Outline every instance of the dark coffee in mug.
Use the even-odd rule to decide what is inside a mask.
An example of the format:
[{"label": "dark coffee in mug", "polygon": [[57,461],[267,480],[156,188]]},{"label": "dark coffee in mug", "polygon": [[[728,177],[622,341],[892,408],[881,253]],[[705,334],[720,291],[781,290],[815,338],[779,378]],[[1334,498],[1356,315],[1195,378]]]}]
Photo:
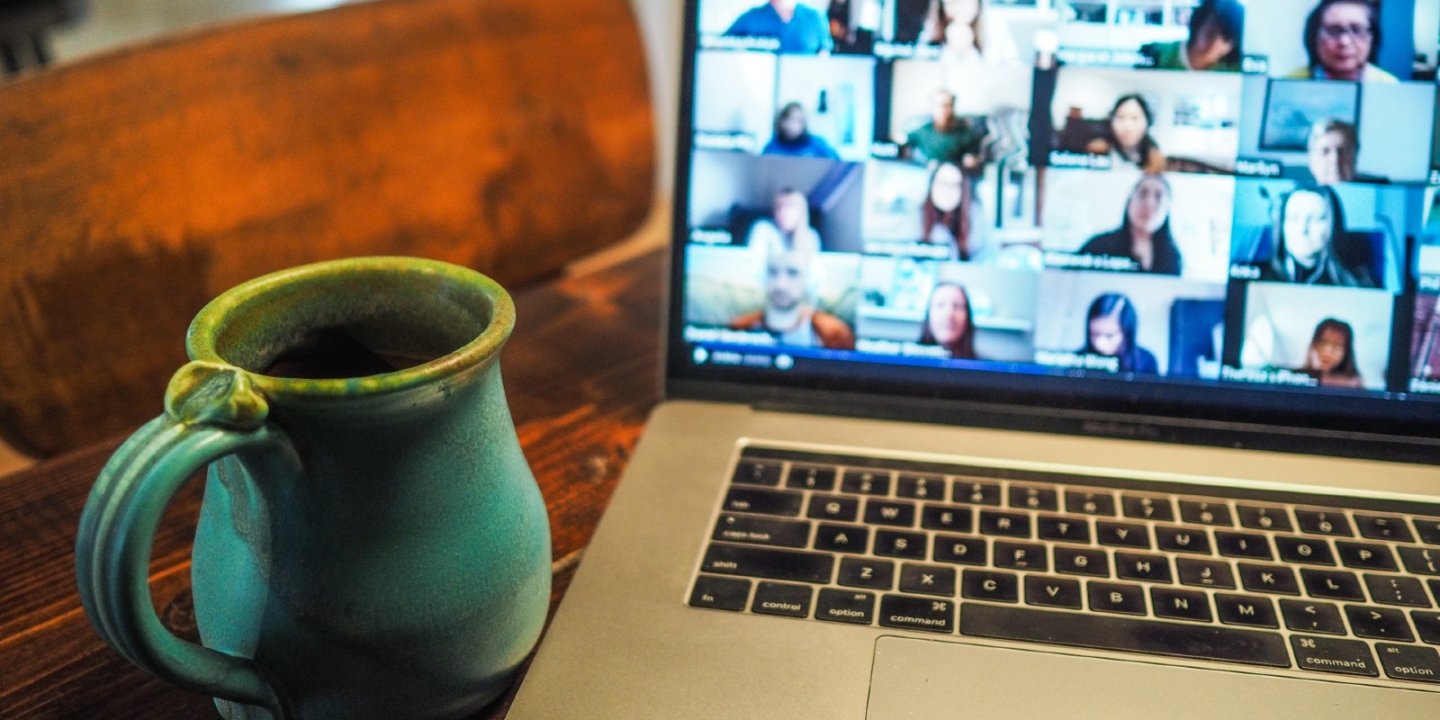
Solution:
[{"label": "dark coffee in mug", "polygon": [[373,348],[358,338],[356,333],[343,328],[324,328],[307,333],[291,347],[285,350],[263,370],[262,374],[274,377],[305,379],[341,379],[366,377],[401,371],[424,364],[442,355],[412,351],[388,351]]}]

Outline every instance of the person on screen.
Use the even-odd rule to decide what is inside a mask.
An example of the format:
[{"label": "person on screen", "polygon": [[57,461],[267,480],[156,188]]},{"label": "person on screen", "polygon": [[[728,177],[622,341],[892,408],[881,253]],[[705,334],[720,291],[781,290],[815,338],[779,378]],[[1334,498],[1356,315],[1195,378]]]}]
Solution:
[{"label": "person on screen", "polygon": [[974,333],[973,316],[967,291],[960,285],[942,282],[936,285],[930,295],[919,344],[943,347],[952,359],[977,359],[974,347]]},{"label": "person on screen", "polygon": [[922,207],[922,242],[950,248],[950,259],[970,260],[969,235],[969,220],[967,210],[968,181],[958,166],[950,162],[944,162],[936,166],[930,177],[926,199]]},{"label": "person on screen", "polygon": [[1168,182],[1160,175],[1147,174],[1141,177],[1128,196],[1124,217],[1119,228],[1093,237],[1082,246],[1079,254],[1130,258],[1142,272],[1172,275],[1179,275],[1182,270],[1182,257],[1171,232],[1170,215],[1172,192]]},{"label": "person on screen", "polygon": [[779,51],[786,54],[816,54],[830,51],[833,47],[828,21],[820,12],[795,0],[771,0],[742,13],[725,32],[726,36],[775,38],[780,42]]},{"label": "person on screen", "polygon": [[1358,133],[1353,124],[1337,119],[1328,119],[1315,123],[1307,140],[1307,166],[1314,184],[1329,185],[1350,182],[1387,183],[1385,177],[1358,173],[1357,166],[1359,148]]},{"label": "person on screen", "polygon": [[1334,250],[1336,241],[1345,236],[1345,221],[1338,194],[1329,185],[1296,189],[1282,199],[1279,215],[1280,221],[1275,231],[1276,247],[1271,262],[1261,267],[1261,280],[1317,285],[1373,288],[1377,286],[1368,269],[1360,264],[1345,265]]},{"label": "person on screen", "polygon": [[1151,68],[1171,70],[1221,71],[1238,72],[1242,67],[1242,40],[1244,32],[1245,9],[1238,0],[1203,0],[1193,11],[1189,24],[1188,40],[1182,41],[1147,43],[1140,48],[1140,53],[1149,59]]},{"label": "person on screen", "polygon": [[1088,152],[1099,155],[1109,155],[1118,165],[1125,164],[1135,166],[1148,173],[1159,173],[1165,169],[1165,158],[1150,133],[1154,120],[1153,112],[1147,102],[1139,94],[1127,94],[1117,100],[1108,117],[1105,135],[1092,141],[1087,147]]},{"label": "person on screen", "polygon": [[1392,83],[1399,82],[1395,76],[1374,65],[1381,45],[1381,29],[1377,4],[1367,0],[1322,0],[1307,18],[1303,37],[1309,64],[1290,73],[1287,77],[1298,78]]},{"label": "person on screen", "polygon": [[988,59],[992,62],[1007,61],[1018,61],[1018,51],[1002,17],[995,15],[985,15],[983,0],[930,0],[920,38],[926,44],[943,46],[941,60],[951,65],[973,63]]},{"label": "person on screen", "polygon": [[1132,302],[1124,294],[1108,293],[1096,298],[1092,303],[1087,314],[1087,341],[1080,354],[1118,359],[1117,372],[1144,374],[1159,374],[1159,367],[1155,355],[1137,344],[1138,318]]},{"label": "person on screen", "polygon": [[1322,387],[1364,388],[1363,380],[1356,366],[1353,329],[1347,322],[1328,317],[1317,325],[1308,349],[1304,366],[1299,370],[1318,378]]},{"label": "person on screen", "polygon": [[820,253],[819,244],[812,239],[799,238],[789,239],[776,237],[766,241],[763,280],[765,306],[761,310],[735,318],[730,324],[730,329],[770,333],[781,345],[796,347],[822,347],[832,349],[855,349],[854,333],[846,322],[815,307],[816,266]]},{"label": "person on screen", "polygon": [[746,244],[753,248],[767,248],[776,241],[798,246],[821,246],[821,240],[817,231],[811,226],[809,201],[804,194],[792,188],[783,188],[773,197],[770,217],[757,220],[751,227],[747,235]]},{"label": "person on screen", "polygon": [[937,163],[952,162],[967,170],[979,169],[980,163],[979,155],[983,132],[968,120],[957,115],[955,108],[956,98],[949,90],[936,90],[932,97],[931,119],[924,125],[910,133],[903,148],[905,157],[924,163]]},{"label": "person on screen", "polygon": [[799,103],[793,102],[784,106],[775,119],[773,137],[763,149],[762,154],[795,157],[838,159],[838,154],[825,140],[809,131],[806,109]]}]

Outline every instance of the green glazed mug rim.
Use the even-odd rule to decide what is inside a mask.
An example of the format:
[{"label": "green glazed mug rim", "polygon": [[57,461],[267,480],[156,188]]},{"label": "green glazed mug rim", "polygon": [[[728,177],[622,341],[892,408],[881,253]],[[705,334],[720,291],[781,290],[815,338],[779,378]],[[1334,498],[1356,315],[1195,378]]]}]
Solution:
[{"label": "green glazed mug rim", "polygon": [[[186,350],[191,360],[236,367],[250,377],[254,387],[268,397],[349,398],[390,394],[422,387],[459,375],[494,358],[513,332],[516,315],[512,297],[497,282],[475,270],[443,261],[413,257],[383,256],[339,259],[303,265],[260,276],[229,289],[205,305],[192,322],[186,337]],[[310,379],[270,376],[250,368],[240,368],[219,352],[220,335],[229,326],[238,310],[282,286],[359,273],[402,275],[410,274],[443,278],[471,291],[488,303],[488,322],[480,334],[462,346],[438,358],[404,370],[365,377],[329,379]]]}]

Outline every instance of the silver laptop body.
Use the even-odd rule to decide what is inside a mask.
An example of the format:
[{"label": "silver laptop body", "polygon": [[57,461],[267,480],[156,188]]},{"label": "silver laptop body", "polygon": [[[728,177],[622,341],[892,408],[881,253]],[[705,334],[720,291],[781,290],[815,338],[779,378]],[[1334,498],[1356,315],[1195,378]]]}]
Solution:
[{"label": "silver laptop body", "polygon": [[[1429,254],[1440,2],[1162,2],[690,2],[687,8],[674,252],[664,358],[666,391],[522,685],[510,718],[1267,718],[1440,717],[1440,403],[1429,362],[1440,267]],[[1341,80],[1344,56],[1369,40],[1358,80]],[[1141,143],[1126,121],[1145,117]]]}]

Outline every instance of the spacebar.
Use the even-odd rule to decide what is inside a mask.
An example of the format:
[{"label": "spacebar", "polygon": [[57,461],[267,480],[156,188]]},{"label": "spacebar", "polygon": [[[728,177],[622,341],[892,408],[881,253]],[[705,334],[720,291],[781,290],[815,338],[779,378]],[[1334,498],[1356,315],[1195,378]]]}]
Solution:
[{"label": "spacebar", "polygon": [[969,603],[964,603],[960,615],[960,634],[970,636],[1008,640],[1027,641],[1099,649],[1125,651],[1276,667],[1290,667],[1291,663],[1283,640],[1280,634],[1203,625],[1193,625],[1073,613],[1061,613]]}]

